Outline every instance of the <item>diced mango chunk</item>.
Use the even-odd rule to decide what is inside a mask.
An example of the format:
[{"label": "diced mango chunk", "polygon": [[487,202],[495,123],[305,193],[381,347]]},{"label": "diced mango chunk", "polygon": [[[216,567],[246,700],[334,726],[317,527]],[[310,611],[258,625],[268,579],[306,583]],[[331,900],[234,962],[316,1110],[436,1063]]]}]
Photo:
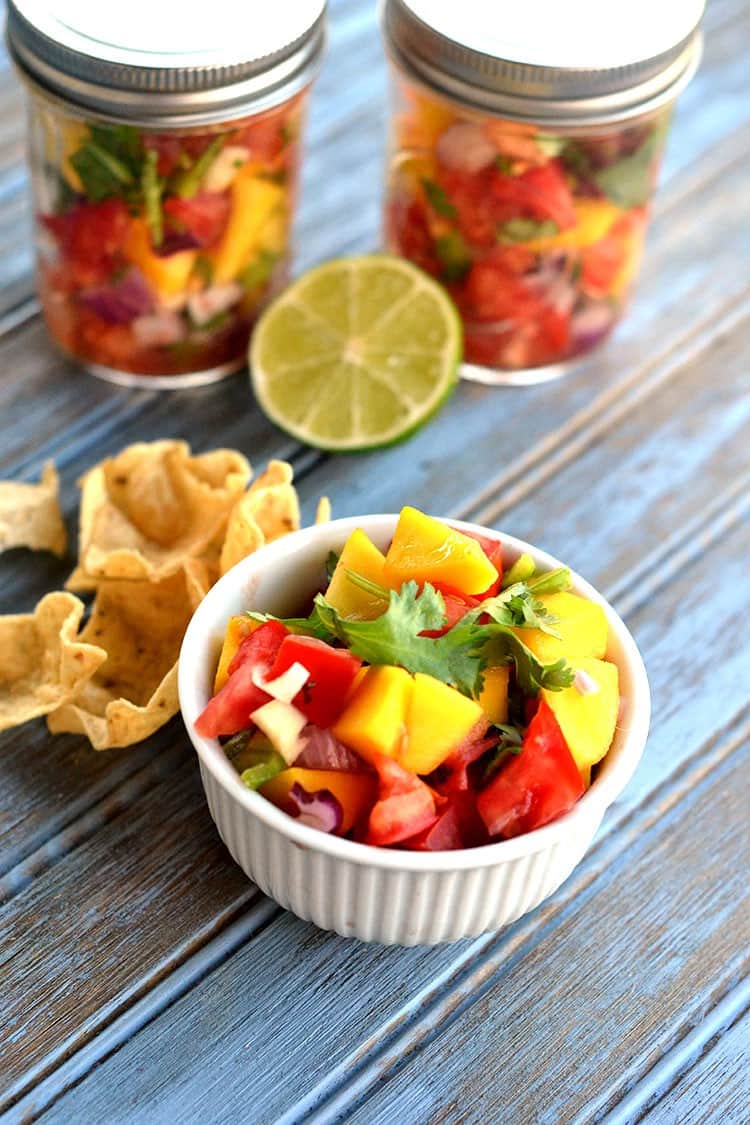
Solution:
[{"label": "diced mango chunk", "polygon": [[591,657],[578,657],[571,661],[574,668],[587,674],[598,687],[599,691],[583,692],[574,685],[560,691],[543,690],[541,694],[555,715],[568,746],[582,775],[605,756],[613,740],[619,709],[618,667],[612,663]]},{"label": "diced mango chunk", "polygon": [[478,700],[480,707],[491,723],[507,723],[508,715],[508,690],[510,667],[505,666],[485,668],[484,675],[484,684]]},{"label": "diced mango chunk", "polygon": [[385,600],[365,591],[351,581],[346,572],[351,571],[381,586],[385,585],[384,578],[385,557],[361,529],[356,529],[347,539],[325,595],[327,601],[345,618],[351,620],[371,620],[380,616],[387,610],[389,604]]},{"label": "diced mango chunk", "polygon": [[131,220],[124,248],[124,253],[127,259],[139,268],[148,281],[162,298],[178,297],[186,289],[196,258],[196,250],[183,250],[164,256],[156,255],[152,248],[148,227],[144,219],[135,217]]},{"label": "diced mango chunk", "polygon": [[228,669],[237,651],[242,640],[253,632],[259,627],[260,623],[250,618],[246,615],[231,616],[227,626],[214,682],[214,694],[218,693],[228,680]]},{"label": "diced mango chunk", "polygon": [[420,582],[440,582],[462,593],[470,595],[482,593],[497,580],[498,572],[483,551],[478,542],[441,522],[410,507],[405,507],[400,514],[391,545],[386,556],[384,575],[387,585],[397,589],[410,578]]},{"label": "diced mango chunk", "polygon": [[368,668],[356,693],[350,698],[345,709],[331,729],[333,735],[367,760],[372,761],[375,755],[380,754],[396,758],[406,734],[406,716],[413,685],[412,677],[404,669],[390,666],[374,666]]},{"label": "diced mango chunk", "polygon": [[261,786],[258,792],[286,811],[291,803],[289,793],[296,782],[310,794],[326,789],[340,802],[343,818],[338,834],[346,833],[361,819],[368,810],[376,796],[377,780],[369,773],[355,773],[350,771],[315,769],[292,767],[282,771]]},{"label": "diced mango chunk", "polygon": [[484,718],[484,713],[479,703],[463,695],[455,689],[431,676],[416,673],[406,718],[406,735],[398,759],[403,767],[417,774],[428,774],[438,767]]},{"label": "diced mango chunk", "polygon": [[569,591],[543,595],[539,599],[548,611],[558,619],[553,627],[559,635],[560,640],[538,629],[518,628],[514,630],[522,641],[527,645],[542,663],[554,662],[561,657],[571,659],[578,656],[590,656],[601,658],[605,655],[607,642],[607,621],[603,607]]},{"label": "diced mango chunk", "polygon": [[214,280],[217,284],[226,283],[234,279],[260,245],[262,230],[275,211],[285,205],[285,191],[281,186],[268,179],[260,178],[251,164],[239,171],[231,186],[231,209],[228,222],[220,241],[213,254]]}]

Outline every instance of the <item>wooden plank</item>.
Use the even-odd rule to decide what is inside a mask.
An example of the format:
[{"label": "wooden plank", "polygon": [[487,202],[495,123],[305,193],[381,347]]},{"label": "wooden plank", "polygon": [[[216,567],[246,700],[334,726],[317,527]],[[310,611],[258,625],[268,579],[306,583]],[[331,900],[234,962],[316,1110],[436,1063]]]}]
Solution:
[{"label": "wooden plank", "polygon": [[401,1060],[395,1053],[379,1060],[380,1086],[347,1120],[375,1125],[396,1120],[483,1122],[500,1111],[507,1121],[591,1121],[590,1100],[603,1089],[613,1101],[633,1070],[650,1066],[704,1005],[715,1003],[732,986],[750,939],[750,918],[744,904],[750,841],[735,838],[750,796],[750,742],[661,819],[620,858],[595,896],[519,960],[498,972],[490,987],[471,997],[463,1019],[438,1028],[428,1046]]},{"label": "wooden plank", "polygon": [[[590,1095],[621,1075],[621,1055],[605,1049],[625,1024],[630,1048],[648,1061],[663,1047],[668,1018],[720,991],[735,968],[737,942],[748,929],[742,902],[743,877],[732,826],[747,800],[747,753],[733,755],[669,811],[652,810],[651,831],[633,832],[627,848],[553,921],[541,910],[530,941],[513,946],[513,928],[500,939],[464,944],[461,979],[452,981],[449,950],[403,951],[361,947],[318,934],[285,916],[262,932],[247,952],[238,953],[101,1065],[93,1076],[65,1094],[46,1117],[51,1121],[97,1119],[108,1091],[116,1087],[131,1121],[165,1122],[176,1110],[180,1090],[190,1089],[195,1119],[230,1121],[252,1104],[258,1121],[368,1121],[489,1120],[502,1111],[504,1120],[569,1120]],[[359,1116],[353,1113],[349,1082],[360,1095],[358,1064],[370,1054],[389,1015],[384,1055],[377,1055],[365,1077],[376,1093]],[[332,1067],[347,1084],[315,1114],[312,1098]],[[703,880],[688,878],[704,833],[713,841]],[[547,1026],[544,1067],[540,1062],[534,1027]],[[405,1061],[398,1038],[405,1026],[411,1052]],[[42,1105],[32,1097],[17,1107],[28,1111]],[[576,1079],[570,1080],[571,1058],[575,1059]],[[543,1088],[533,1080],[546,1072]],[[273,1002],[266,999],[273,979]],[[568,976],[575,964],[576,984]]]},{"label": "wooden plank", "polygon": [[[283,1110],[316,1083],[326,1086],[326,1077],[333,1068],[344,1075],[404,1025],[418,1019],[422,993],[433,988],[449,1011],[455,1002],[454,981],[471,963],[490,976],[502,962],[518,928],[452,949],[405,951],[366,948],[325,935],[282,914],[253,942],[180,1000],[102,1066],[127,1090],[144,1114],[168,1113],[171,1094],[195,1073],[212,1073],[221,1056],[221,1097],[229,1100],[234,1070],[240,1086],[231,1096],[246,1098],[251,1081],[254,1104],[268,1106],[268,1114]],[[646,759],[609,821],[619,827],[683,763],[696,756],[701,770],[705,761],[732,756],[732,741],[720,740],[713,752],[707,745],[715,728],[715,715],[695,715],[686,704],[706,690],[738,707],[750,700],[744,668],[747,648],[739,637],[736,656],[712,667],[709,639],[718,647],[735,610],[726,603],[724,591],[737,588],[743,553],[750,548],[750,526],[741,525],[663,588],[657,600],[633,615],[632,623],[649,665],[656,704],[654,731]],[[170,839],[154,850],[149,834],[135,835],[130,863],[148,880],[166,915],[175,921],[195,909],[191,882],[186,887]],[[104,862],[110,846],[110,826],[105,826],[90,843],[59,862],[54,872],[55,893],[86,883],[78,864],[94,869],[94,855]],[[64,1010],[53,1009],[48,999],[46,1010],[33,1017],[33,1031],[14,1044],[20,1068],[34,1063],[43,1047],[50,1049],[50,1027],[73,1034]],[[67,1080],[66,1064],[19,1104],[19,1113],[56,1095]],[[263,1059],[263,1069],[248,1080],[243,1043],[261,1044],[272,1040],[278,1044],[273,1059]],[[66,1111],[85,1119],[89,1109],[82,1091],[100,1088],[101,1067],[95,1079],[67,1095]],[[8,916],[29,914],[29,895],[45,896],[43,876],[9,905]],[[92,1012],[87,993],[101,984],[81,980],[77,989],[77,1020]],[[219,1086],[208,1084],[199,1109],[209,1118],[218,1111]],[[167,796],[159,791],[153,800],[144,796],[142,822],[162,813]],[[57,938],[38,929],[33,938],[37,949],[65,941],[56,926]],[[198,1029],[212,1011],[211,1044],[201,1043]],[[565,888],[554,901],[554,909],[575,911]],[[121,1042],[114,1024],[102,1040],[108,1051]],[[652,623],[673,619],[676,623],[668,640]],[[217,909],[227,908],[218,876],[212,901]],[[357,1028],[369,1027],[369,1044],[357,1050]],[[526,925],[526,940],[536,940],[538,924],[533,918]],[[25,977],[24,988],[47,988],[46,981]],[[16,965],[30,957],[21,934]],[[134,1069],[129,1052],[155,1062]],[[263,998],[273,978],[274,1006],[270,1010]],[[141,970],[148,955],[140,934],[138,958]],[[119,965],[129,958],[114,946],[110,958]],[[687,595],[697,601],[690,614],[680,613]],[[703,647],[705,660],[695,668],[696,639]],[[164,1059],[164,1045],[167,1039],[180,1045]],[[293,966],[288,975],[278,980],[278,964]],[[348,979],[358,982],[351,995],[341,988]],[[186,810],[186,818],[201,819],[197,806]],[[79,950],[84,947],[79,925],[73,921]],[[304,1059],[294,1049],[299,1039],[305,1042]],[[595,869],[595,874],[607,873],[610,860]],[[61,1045],[72,1051],[74,1040],[61,1039]],[[720,564],[724,578],[718,585],[715,576]],[[318,1027],[311,1041],[306,1027]],[[173,942],[180,939],[180,931],[172,929]],[[152,873],[154,854],[160,871]],[[99,877],[108,881],[106,866]],[[129,898],[121,906],[130,912]]]},{"label": "wooden plank", "polygon": [[[706,1125],[720,1121],[725,1125],[746,1125],[750,1103],[750,1012],[746,1012],[738,1021],[717,1035],[711,1047],[641,1119],[645,1125],[683,1125],[686,1121],[692,1125]],[[617,1121],[625,1122],[628,1105],[624,1104],[605,1119],[607,1125],[616,1125]],[[633,1106],[633,1099],[627,1101]]]}]

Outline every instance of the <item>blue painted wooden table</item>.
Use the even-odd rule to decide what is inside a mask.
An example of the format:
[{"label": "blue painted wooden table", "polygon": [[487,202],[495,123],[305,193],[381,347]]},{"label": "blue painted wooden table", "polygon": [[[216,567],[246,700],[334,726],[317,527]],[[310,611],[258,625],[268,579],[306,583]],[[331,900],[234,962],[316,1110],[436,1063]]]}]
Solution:
[{"label": "blue painted wooden table", "polygon": [[[750,32],[747,0],[713,0],[708,9],[705,63],[678,105],[638,296],[613,342],[558,383],[534,389],[492,390],[464,384],[441,416],[403,447],[358,458],[328,457],[297,446],[270,426],[252,405],[243,376],[213,388],[170,395],[128,393],[97,382],[61,360],[46,340],[33,295],[19,87],[3,59],[0,125],[0,477],[35,478],[44,459],[53,456],[62,474],[65,515],[74,528],[80,471],[130,441],[168,435],[187,437],[196,448],[237,445],[258,464],[275,455],[293,461],[307,518],[321,492],[331,495],[337,515],[396,509],[403,501],[502,528],[558,553],[605,591],[631,625],[653,681],[654,721],[645,759],[579,868],[551,900],[506,931],[447,947],[408,950],[368,947],[321,932],[285,913],[246,882],[219,842],[203,802],[196,764],[178,720],[135,750],[96,755],[76,736],[49,737],[41,722],[4,734],[0,743],[0,1120],[60,1122],[503,1122],[747,1122],[750,1118],[749,909],[750,810],[750,357]],[[369,0],[334,0],[331,51],[314,97],[299,244],[299,266],[376,245],[386,75]],[[71,563],[16,552],[0,557],[0,611],[25,610],[66,575]]]}]

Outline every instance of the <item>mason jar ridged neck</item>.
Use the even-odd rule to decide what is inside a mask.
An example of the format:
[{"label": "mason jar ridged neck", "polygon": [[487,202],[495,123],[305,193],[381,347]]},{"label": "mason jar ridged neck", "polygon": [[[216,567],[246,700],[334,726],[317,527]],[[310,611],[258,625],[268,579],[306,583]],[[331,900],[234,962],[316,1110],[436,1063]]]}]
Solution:
[{"label": "mason jar ridged neck", "polygon": [[24,74],[49,94],[106,118],[156,126],[208,124],[268,108],[286,99],[310,82],[318,67],[325,43],[325,0],[279,0],[274,4],[213,0],[209,9],[169,3],[164,0],[130,0],[126,5],[92,4],[87,0],[9,0],[6,35],[11,54]]},{"label": "mason jar ridged neck", "polygon": [[701,51],[700,21],[705,0],[667,0],[656,6],[649,0],[604,4],[599,0],[572,0],[567,4],[552,5],[528,0],[522,5],[482,0],[464,0],[458,5],[437,0],[384,0],[380,9],[383,31],[389,54],[403,69],[432,89],[487,112],[536,123],[570,127],[613,122],[654,109],[676,97],[697,68]]}]

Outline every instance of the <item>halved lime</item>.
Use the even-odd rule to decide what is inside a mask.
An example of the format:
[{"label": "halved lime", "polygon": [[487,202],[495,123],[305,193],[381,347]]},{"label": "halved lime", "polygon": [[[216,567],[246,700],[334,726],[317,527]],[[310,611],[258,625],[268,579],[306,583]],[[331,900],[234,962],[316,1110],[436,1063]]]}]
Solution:
[{"label": "halved lime", "polygon": [[438,283],[408,261],[376,254],[327,262],[299,278],[264,311],[254,331],[249,354],[252,383],[259,405],[277,425],[303,442],[330,451],[364,450],[400,441],[420,426],[446,401],[455,386],[462,349],[461,321],[452,301]]}]

